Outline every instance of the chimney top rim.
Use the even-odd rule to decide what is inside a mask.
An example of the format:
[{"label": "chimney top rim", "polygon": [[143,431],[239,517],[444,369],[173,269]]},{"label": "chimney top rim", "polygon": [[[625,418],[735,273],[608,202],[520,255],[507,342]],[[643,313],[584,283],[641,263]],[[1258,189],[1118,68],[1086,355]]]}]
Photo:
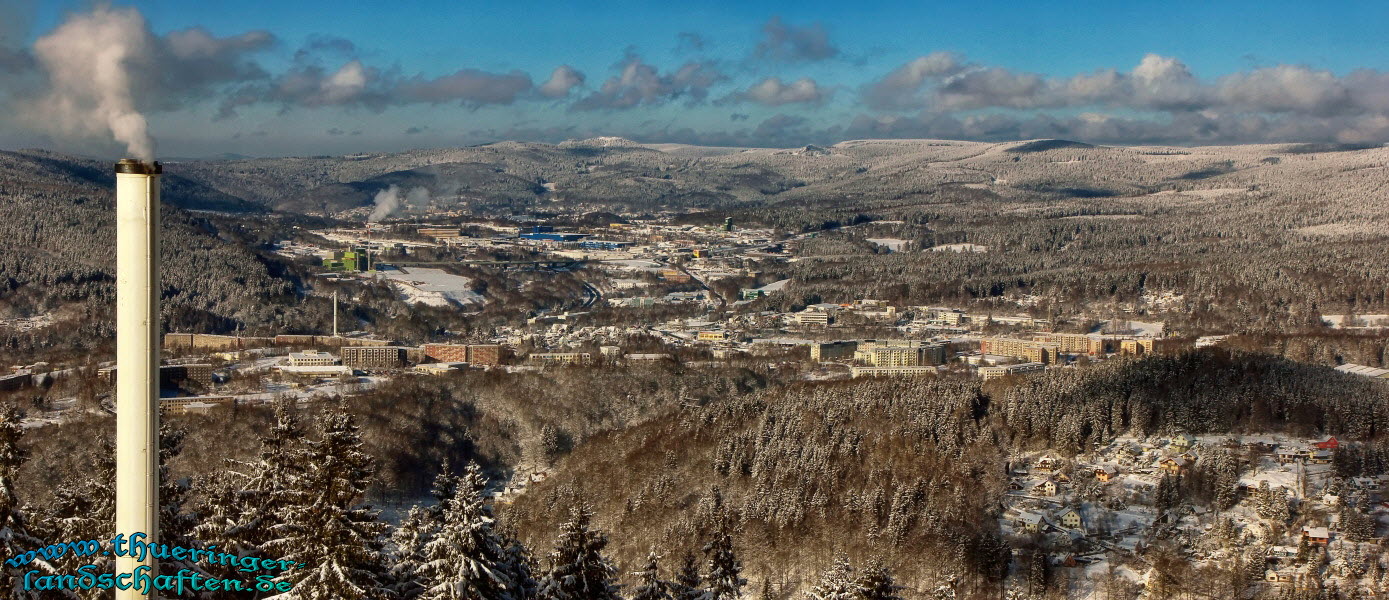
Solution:
[{"label": "chimney top rim", "polygon": [[126,158],[115,163],[114,169],[116,174],[157,175],[162,174],[162,164],[156,161],[147,162],[131,158]]}]

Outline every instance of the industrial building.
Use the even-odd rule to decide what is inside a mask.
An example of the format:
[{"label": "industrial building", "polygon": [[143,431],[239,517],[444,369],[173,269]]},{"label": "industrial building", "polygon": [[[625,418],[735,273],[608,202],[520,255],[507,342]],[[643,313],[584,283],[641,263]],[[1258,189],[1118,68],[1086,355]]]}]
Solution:
[{"label": "industrial building", "polygon": [[329,271],[340,272],[364,272],[372,270],[370,254],[365,248],[353,248],[346,251],[333,252],[331,256],[323,259],[323,267]]},{"label": "industrial building", "polygon": [[440,241],[457,238],[461,236],[461,230],[457,227],[422,227],[417,228],[417,234],[435,239]]},{"label": "industrial building", "polygon": [[720,331],[700,331],[697,335],[697,340],[709,342],[720,342],[729,340],[726,332]]},{"label": "industrial building", "polygon": [[532,241],[556,243],[568,243],[577,242],[588,236],[588,234],[556,232],[551,232],[537,233],[533,232],[519,235],[520,239]]},{"label": "industrial building", "polygon": [[582,249],[601,250],[617,250],[629,248],[635,245],[633,242],[606,240],[582,240],[579,245]]},{"label": "industrial building", "polygon": [[287,361],[288,366],[328,366],[337,364],[337,359],[332,355],[327,352],[319,351],[308,351],[306,352],[293,352],[289,354]]},{"label": "industrial building", "polygon": [[355,374],[351,367],[339,365],[307,365],[303,366],[281,365],[275,368],[282,375],[294,379],[308,381],[351,376]]},{"label": "industrial building", "polygon": [[407,348],[399,346],[381,346],[377,347],[343,347],[341,351],[343,364],[351,368],[368,370],[379,369],[392,369],[404,367],[407,357]]}]

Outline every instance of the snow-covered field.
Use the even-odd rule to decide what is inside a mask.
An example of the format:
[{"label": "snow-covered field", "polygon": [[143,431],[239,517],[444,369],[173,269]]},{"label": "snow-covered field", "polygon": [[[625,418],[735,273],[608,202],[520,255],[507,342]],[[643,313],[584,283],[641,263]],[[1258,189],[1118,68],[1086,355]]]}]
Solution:
[{"label": "snow-covered field", "polygon": [[484,298],[471,289],[473,279],[448,273],[441,269],[422,268],[414,267],[403,269],[392,267],[378,272],[377,276],[392,282],[407,303],[422,303],[429,306],[445,307],[452,306],[478,306],[485,302]]}]

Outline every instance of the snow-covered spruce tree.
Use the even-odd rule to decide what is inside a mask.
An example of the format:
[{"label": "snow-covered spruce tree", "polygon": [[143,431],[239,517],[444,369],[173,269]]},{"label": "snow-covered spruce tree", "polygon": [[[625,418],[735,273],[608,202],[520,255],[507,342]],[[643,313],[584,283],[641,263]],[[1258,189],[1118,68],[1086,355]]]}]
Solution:
[{"label": "snow-covered spruce tree", "polygon": [[606,535],[591,529],[592,509],[585,506],[573,510],[570,521],[562,525],[555,549],[549,557],[550,569],[539,583],[537,597],[543,600],[618,600],[618,587],[613,580],[617,569],[601,554],[608,543]]},{"label": "snow-covered spruce tree", "polygon": [[819,581],[813,588],[806,593],[807,598],[811,600],[858,600],[860,596],[860,588],[854,575],[853,569],[846,557],[839,556],[830,567],[823,572]]},{"label": "snow-covered spruce tree", "polygon": [[282,523],[286,508],[301,501],[300,495],[305,491],[297,484],[305,474],[305,431],[286,400],[278,399],[274,406],[275,421],[261,441],[259,457],[253,461],[232,463],[226,473],[214,475],[204,480],[203,501],[199,508],[201,521],[195,529],[195,537],[205,543],[217,545],[219,550],[245,556],[263,554],[263,546],[279,535],[276,531]]},{"label": "snow-covered spruce tree", "polygon": [[537,598],[539,582],[534,576],[535,568],[535,562],[529,549],[517,538],[509,532],[506,536],[506,547],[509,558],[508,563],[513,570],[513,580],[517,583],[519,593],[518,598],[529,600]]},{"label": "snow-covered spruce tree", "polygon": [[421,571],[425,561],[424,549],[434,534],[425,509],[418,506],[412,506],[405,518],[390,536],[395,550],[391,568],[391,574],[394,590],[399,597],[405,600],[410,600],[419,596],[425,590]]},{"label": "snow-covered spruce tree", "polygon": [[687,553],[683,559],[682,566],[671,586],[672,595],[675,600],[698,600],[704,597],[705,592],[701,575],[698,559],[692,554]]},{"label": "snow-covered spruce tree", "polygon": [[659,568],[659,558],[654,549],[649,552],[645,566],[642,570],[632,573],[638,578],[638,583],[631,596],[631,600],[671,600],[670,584],[660,579]]},{"label": "snow-covered spruce tree", "polygon": [[[193,536],[198,520],[197,516],[185,510],[185,505],[192,490],[187,482],[174,478],[168,464],[182,452],[187,431],[180,427],[175,427],[170,420],[165,418],[161,410],[159,441],[159,539],[159,543],[179,546],[187,548],[196,547]],[[173,576],[183,569],[201,570],[201,564],[187,560],[181,561],[169,559],[159,562],[160,572]]]},{"label": "snow-covered spruce tree", "polygon": [[426,561],[425,548],[443,526],[443,515],[447,503],[452,501],[458,488],[458,478],[450,473],[449,465],[445,461],[433,483],[432,492],[436,499],[436,505],[424,507],[416,506],[411,508],[406,518],[392,534],[392,541],[395,551],[391,572],[395,590],[402,598],[409,599],[416,597],[425,590],[422,569]]},{"label": "snow-covered spruce tree", "polygon": [[707,600],[733,600],[741,597],[741,590],[748,581],[741,577],[742,566],[734,550],[731,535],[724,531],[720,531],[715,534],[714,540],[704,547],[708,572],[707,581]]},{"label": "snow-covered spruce tree", "polygon": [[[95,441],[92,468],[87,476],[75,481],[62,482],[54,491],[54,500],[35,527],[44,538],[51,541],[69,541],[95,539],[110,539],[114,533],[115,503],[115,449],[113,441],[108,434],[100,433]],[[107,556],[81,557],[69,553],[52,564],[61,573],[70,573],[84,564],[95,564],[98,572],[110,572],[114,567],[114,558]],[[110,593],[97,589],[77,591],[75,595],[84,600],[109,599]]]},{"label": "snow-covered spruce tree", "polygon": [[317,418],[318,439],[307,443],[303,474],[289,478],[288,488],[296,492],[289,496],[291,503],[284,508],[281,521],[271,531],[279,536],[265,544],[266,553],[302,564],[304,568],[287,570],[280,579],[294,584],[290,591],[271,597],[277,600],[382,600],[392,598],[381,540],[386,525],[378,520],[378,513],[369,507],[358,505],[374,473],[374,460],[363,452],[359,428],[344,407],[340,406]]},{"label": "snow-covered spruce tree", "polygon": [[[20,412],[12,405],[0,409],[0,551],[5,559],[36,550],[46,544],[29,530],[27,515],[19,503],[14,489],[18,471],[27,457],[19,442],[24,433]],[[54,567],[41,557],[37,557],[31,563],[16,568],[0,564],[0,596],[8,600],[36,600],[46,596],[37,591],[24,589],[23,574],[31,569],[47,575],[54,573]]]},{"label": "snow-covered spruce tree", "polygon": [[469,465],[464,475],[458,480],[454,495],[442,505],[442,524],[437,534],[424,547],[425,560],[420,569],[421,580],[425,588],[420,597],[425,600],[518,600],[520,587],[513,577],[515,573],[509,562],[510,557],[504,544],[505,540],[496,532],[491,512],[484,504],[482,493],[487,482],[476,463]]},{"label": "snow-covered spruce tree", "polygon": [[856,581],[859,590],[861,600],[904,600],[897,594],[904,588],[898,585],[890,570],[881,559],[873,559],[860,573]]}]

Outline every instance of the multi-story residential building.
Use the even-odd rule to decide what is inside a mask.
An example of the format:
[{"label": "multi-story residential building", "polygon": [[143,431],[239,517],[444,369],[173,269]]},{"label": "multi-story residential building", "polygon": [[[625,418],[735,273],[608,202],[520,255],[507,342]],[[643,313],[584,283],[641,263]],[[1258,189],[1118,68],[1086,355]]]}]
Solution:
[{"label": "multi-story residential building", "polygon": [[1060,351],[1060,345],[1055,343],[1043,342],[1013,338],[997,337],[992,337],[981,340],[980,352],[987,355],[1007,356],[1027,361],[1047,364],[1055,361]]},{"label": "multi-story residential building", "polygon": [[588,364],[592,361],[590,353],[532,353],[527,358],[528,362],[537,364],[554,365],[579,365]]},{"label": "multi-story residential building", "polygon": [[407,355],[407,348],[398,346],[356,347],[346,346],[341,349],[342,361],[345,366],[358,369],[392,369],[404,366]]},{"label": "multi-story residential building", "polygon": [[1071,354],[1081,354],[1096,355],[1113,353],[1119,351],[1119,340],[1116,338],[1085,334],[1051,333],[1040,333],[1033,336],[1033,341],[1058,344],[1060,353]]},{"label": "multi-story residential building", "polygon": [[424,359],[437,362],[464,362],[475,365],[493,366],[501,364],[502,349],[500,345],[454,344],[424,344],[423,349]]},{"label": "multi-story residential building", "polygon": [[1177,340],[1150,338],[1133,338],[1121,340],[1120,345],[1120,353],[1124,355],[1139,356],[1157,353],[1168,353],[1177,350],[1182,344]]},{"label": "multi-story residential building", "polygon": [[814,343],[810,345],[810,350],[811,360],[819,362],[853,357],[858,346],[857,340],[840,340],[838,341]]},{"label": "multi-story residential building", "polygon": [[1044,371],[1046,366],[1039,362],[1031,362],[1009,365],[981,367],[978,370],[980,377],[985,381],[1013,375],[1020,375]]},{"label": "multi-story residential building", "polygon": [[884,367],[862,366],[851,366],[851,377],[855,378],[864,377],[895,376],[908,376],[934,374],[938,372],[937,367],[931,366],[900,366]]},{"label": "multi-story residential building", "polygon": [[864,340],[859,343],[854,355],[856,361],[877,367],[920,366],[943,364],[946,360],[947,351],[946,344],[916,340]]}]

